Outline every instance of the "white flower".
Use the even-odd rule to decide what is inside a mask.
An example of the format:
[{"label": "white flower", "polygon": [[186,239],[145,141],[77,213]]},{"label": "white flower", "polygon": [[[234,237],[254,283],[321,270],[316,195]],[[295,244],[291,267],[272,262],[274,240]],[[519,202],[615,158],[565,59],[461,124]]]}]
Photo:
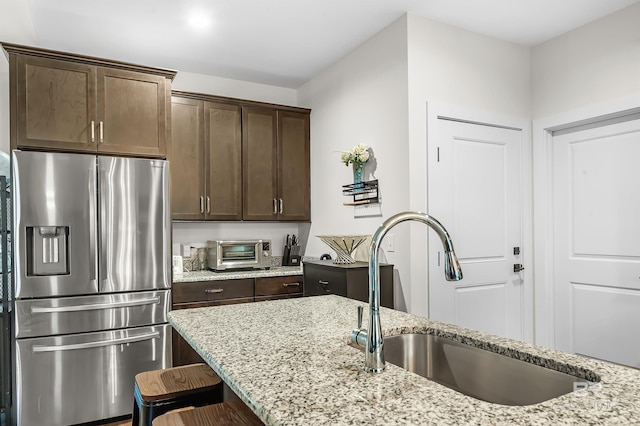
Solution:
[{"label": "white flower", "polygon": [[351,151],[343,152],[341,155],[341,161],[347,166],[352,163],[366,163],[369,158],[369,147],[364,144],[358,144],[353,147]]}]

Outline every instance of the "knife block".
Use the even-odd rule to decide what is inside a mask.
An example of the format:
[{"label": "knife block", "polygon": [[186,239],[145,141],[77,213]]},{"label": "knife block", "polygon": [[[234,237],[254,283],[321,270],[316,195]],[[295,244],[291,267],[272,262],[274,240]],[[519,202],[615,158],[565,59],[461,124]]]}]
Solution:
[{"label": "knife block", "polygon": [[299,266],[301,262],[301,256],[298,254],[293,254],[300,251],[298,246],[289,247],[285,246],[283,251],[282,266]]}]

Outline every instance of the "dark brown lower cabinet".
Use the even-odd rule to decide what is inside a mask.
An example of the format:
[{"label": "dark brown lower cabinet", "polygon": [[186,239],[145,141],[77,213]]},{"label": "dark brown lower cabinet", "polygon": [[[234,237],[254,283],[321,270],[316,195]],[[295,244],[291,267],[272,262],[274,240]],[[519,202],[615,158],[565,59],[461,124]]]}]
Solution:
[{"label": "dark brown lower cabinet", "polygon": [[[225,305],[298,297],[303,297],[303,276],[299,275],[257,278],[175,283],[172,287],[172,309],[183,309]],[[175,329],[172,336],[172,344],[173,366],[183,365],[201,362],[205,362]]]},{"label": "dark brown lower cabinet", "polygon": [[255,302],[261,301],[300,297],[303,297],[303,276],[299,275],[297,276],[267,277],[268,278],[256,278],[255,287]]},{"label": "dark brown lower cabinet", "polygon": [[[357,262],[353,264],[335,264],[330,261],[313,261],[304,263],[304,296],[312,296],[333,294],[358,300],[368,302],[368,264],[364,262]],[[381,290],[380,294],[381,306],[394,309],[393,274],[393,264],[382,264],[380,268],[380,278]]]}]

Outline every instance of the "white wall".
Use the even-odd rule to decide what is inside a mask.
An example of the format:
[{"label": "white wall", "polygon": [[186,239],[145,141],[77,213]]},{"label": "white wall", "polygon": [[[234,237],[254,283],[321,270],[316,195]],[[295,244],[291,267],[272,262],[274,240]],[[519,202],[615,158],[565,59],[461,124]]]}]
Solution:
[{"label": "white wall", "polygon": [[[527,48],[470,32],[423,18],[408,15],[408,66],[409,98],[408,122],[410,150],[406,161],[410,171],[410,206],[412,210],[428,212],[427,199],[427,156],[426,151],[427,129],[427,102],[454,105],[467,110],[489,112],[504,116],[528,119],[530,102],[529,89],[529,52]],[[412,299],[408,310],[414,314],[427,316],[427,237],[428,233],[421,224],[412,224],[410,281]]]},{"label": "white wall", "polygon": [[[36,45],[36,40],[27,3],[23,0],[2,0],[0,8],[0,41],[8,43],[28,45]],[[9,152],[9,88],[8,61],[6,57],[6,53],[2,50],[0,61],[0,151]]]},{"label": "white wall", "polygon": [[207,94],[251,100],[265,102],[294,106],[299,106],[297,103],[297,91],[292,89],[218,77],[179,71],[172,83],[172,89],[175,90]]},{"label": "white wall", "polygon": [[[372,234],[387,216],[409,208],[407,159],[408,153],[407,110],[407,90],[406,21],[404,16],[386,28],[300,88],[299,101],[312,109],[311,122],[311,178],[312,222],[306,254],[314,256],[334,252],[314,236],[325,234],[341,235]],[[342,195],[342,186],[353,181],[352,170],[340,162],[340,152],[350,150],[356,143],[365,143],[373,149],[377,162],[373,177],[379,179],[382,216],[354,218],[354,207],[343,205],[349,198]],[[386,253],[387,261],[396,265],[402,287],[396,289],[396,307],[406,310],[405,299],[409,299],[407,284],[409,235],[407,229],[394,229],[396,252]],[[365,169],[366,179],[370,179],[373,165],[368,163]]]},{"label": "white wall", "polygon": [[638,3],[532,48],[532,118],[537,119],[627,96],[634,93],[640,95],[640,3]]},{"label": "white wall", "polygon": [[[299,89],[299,99],[312,107],[312,235],[327,233],[372,233],[383,219],[403,210],[427,211],[426,184],[426,102],[434,101],[526,120],[530,114],[530,65],[528,48],[490,38],[426,19],[408,15],[398,20]],[[403,224],[391,231],[395,236],[396,252],[386,254],[389,262],[394,263],[398,272],[403,300],[397,300],[397,307],[419,315],[427,315],[427,292],[426,243],[428,231],[423,225]],[[380,180],[382,196],[382,218],[353,219],[353,207],[341,207],[340,185],[351,181],[350,171],[340,164],[339,151],[348,149],[357,142],[373,145],[377,159],[376,177]],[[310,239],[306,254],[316,254],[326,250],[321,242]]]},{"label": "white wall", "polygon": [[577,121],[587,120],[640,106],[640,3],[590,23],[532,48],[532,102],[534,167],[533,172],[534,183],[536,279],[535,306],[535,343],[554,348],[554,293],[553,289],[554,279],[552,237],[553,229],[550,211],[551,176],[545,165],[551,161],[550,147],[546,138],[546,129],[558,127]]}]

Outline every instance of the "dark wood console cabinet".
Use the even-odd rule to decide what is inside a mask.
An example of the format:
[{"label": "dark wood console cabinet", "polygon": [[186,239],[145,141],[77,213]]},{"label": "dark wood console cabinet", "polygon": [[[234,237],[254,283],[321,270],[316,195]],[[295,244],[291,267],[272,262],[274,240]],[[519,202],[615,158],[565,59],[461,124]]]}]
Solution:
[{"label": "dark wood console cabinet", "polygon": [[[357,262],[353,264],[335,264],[330,261],[312,261],[304,263],[304,296],[313,296],[329,294],[334,294],[362,301],[368,302],[368,264],[364,262]],[[380,265],[381,306],[394,308],[393,276],[393,265],[389,264]]]}]

